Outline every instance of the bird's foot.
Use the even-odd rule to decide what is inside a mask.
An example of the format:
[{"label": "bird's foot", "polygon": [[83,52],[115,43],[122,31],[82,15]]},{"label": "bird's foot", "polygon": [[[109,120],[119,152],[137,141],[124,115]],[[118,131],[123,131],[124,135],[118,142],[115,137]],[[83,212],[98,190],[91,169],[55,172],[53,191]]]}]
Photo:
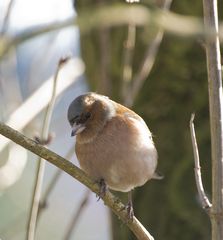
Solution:
[{"label": "bird's foot", "polygon": [[107,184],[106,183],[104,179],[100,179],[100,180],[96,182],[98,183],[100,188],[99,193],[97,196],[98,198],[97,202],[98,201],[105,196],[105,195],[108,190]]},{"label": "bird's foot", "polygon": [[34,136],[34,141],[38,144],[45,146],[50,144],[52,141],[54,137],[54,134],[49,134],[48,138],[46,139],[42,139],[38,136],[36,136],[38,135]]},{"label": "bird's foot", "polygon": [[127,212],[127,215],[128,221],[133,221],[134,215],[134,211],[132,201],[128,201],[127,206],[126,204],[125,208]]},{"label": "bird's foot", "polygon": [[132,198],[132,191],[129,191],[128,194],[128,203],[124,206],[122,210],[128,211],[127,212],[127,222],[132,222],[134,217],[134,212]]}]

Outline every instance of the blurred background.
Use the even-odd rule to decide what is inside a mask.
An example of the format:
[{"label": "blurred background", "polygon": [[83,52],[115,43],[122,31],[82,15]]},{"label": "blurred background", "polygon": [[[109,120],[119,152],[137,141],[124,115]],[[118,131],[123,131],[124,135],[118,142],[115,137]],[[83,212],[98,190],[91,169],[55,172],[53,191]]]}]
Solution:
[{"label": "blurred background", "polygon": [[[0,120],[17,129],[32,138],[41,135],[46,108],[52,94],[53,83],[58,67],[58,63],[61,58],[68,56],[72,57],[60,67],[57,82],[56,100],[51,118],[49,132],[54,136],[48,147],[57,153],[70,159],[74,164],[79,165],[73,153],[74,139],[70,137],[70,129],[66,117],[67,108],[72,100],[80,94],[90,90],[103,94],[130,107],[143,117],[153,133],[159,156],[159,170],[166,177],[161,181],[151,181],[134,191],[133,199],[136,216],[156,239],[210,239],[210,224],[208,216],[202,209],[199,201],[194,178],[194,165],[189,128],[190,113],[196,112],[195,124],[201,159],[203,181],[207,195],[211,197],[211,180],[210,145],[206,60],[203,37],[196,35],[195,37],[181,36],[163,31],[153,20],[148,24],[136,26],[139,15],[132,13],[123,14],[123,18],[129,19],[129,23],[121,19],[112,25],[104,24],[94,19],[100,9],[104,9],[105,19],[121,17],[113,15],[112,8],[127,7],[132,6],[153,13],[161,9],[183,15],[202,17],[202,1],[151,0],[137,1],[111,1],[99,0],[92,1],[50,0],[1,0],[0,6]],[[37,224],[36,239],[106,239],[135,239],[129,230],[108,209],[93,193],[88,193],[86,188],[65,173],[59,173],[55,167],[46,163],[42,185],[40,207]],[[29,218],[39,161],[37,157],[0,137],[0,240],[19,240],[26,239]],[[22,36],[27,36],[34,31],[49,26],[47,33],[20,40]],[[73,24],[75,17],[79,17],[80,29]],[[116,193],[125,203],[127,198],[124,194]],[[58,27],[58,22],[65,22],[67,27]],[[11,49],[3,50],[9,42]],[[223,3],[219,1],[219,9],[223,9]],[[223,12],[219,11],[219,17],[222,21]],[[57,25],[57,31],[48,31]]]}]

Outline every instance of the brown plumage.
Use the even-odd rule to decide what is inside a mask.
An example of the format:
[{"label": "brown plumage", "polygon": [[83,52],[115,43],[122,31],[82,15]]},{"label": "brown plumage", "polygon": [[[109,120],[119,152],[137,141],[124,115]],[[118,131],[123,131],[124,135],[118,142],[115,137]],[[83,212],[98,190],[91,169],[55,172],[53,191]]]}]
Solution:
[{"label": "brown plumage", "polygon": [[[155,171],[157,164],[157,152],[153,142],[151,133],[141,117],[131,110],[111,100],[107,97],[94,93],[87,93],[76,98],[70,105],[68,111],[68,119],[73,129],[72,136],[77,134],[75,149],[77,157],[83,170],[96,181],[101,182],[101,180],[111,189],[118,191],[129,192],[136,187],[143,185],[151,178],[157,178]],[[133,212],[131,199],[129,199],[128,209],[130,217],[133,217]]]}]

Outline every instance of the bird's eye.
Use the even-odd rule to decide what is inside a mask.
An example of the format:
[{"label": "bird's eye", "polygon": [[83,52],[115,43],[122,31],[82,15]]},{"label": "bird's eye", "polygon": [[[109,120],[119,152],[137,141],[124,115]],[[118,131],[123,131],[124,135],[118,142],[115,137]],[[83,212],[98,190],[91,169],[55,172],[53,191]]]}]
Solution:
[{"label": "bird's eye", "polygon": [[78,115],[71,119],[70,122],[71,126],[75,125],[74,124],[74,123],[79,124],[83,124],[91,117],[91,113],[89,112],[85,112],[87,113],[82,113],[79,117]]},{"label": "bird's eye", "polygon": [[80,118],[79,122],[81,123],[85,123],[91,116],[91,113],[89,112],[85,112],[87,113],[83,113]]},{"label": "bird's eye", "polygon": [[70,124],[72,125],[76,122],[79,117],[80,116],[76,116],[70,120]]},{"label": "bird's eye", "polygon": [[85,118],[88,119],[91,117],[91,113],[89,112],[88,111],[85,115]]}]

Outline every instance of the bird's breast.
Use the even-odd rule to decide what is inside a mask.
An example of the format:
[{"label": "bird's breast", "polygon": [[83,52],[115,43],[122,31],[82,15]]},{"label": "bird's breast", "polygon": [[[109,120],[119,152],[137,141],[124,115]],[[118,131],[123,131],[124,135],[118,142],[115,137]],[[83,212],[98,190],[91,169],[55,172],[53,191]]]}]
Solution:
[{"label": "bird's breast", "polygon": [[95,137],[93,141],[83,144],[77,141],[76,144],[76,153],[82,169],[93,178],[97,180],[103,178],[111,189],[125,192],[137,186],[143,185],[147,180],[151,178],[156,168],[157,162],[157,153],[149,130],[143,120],[129,117],[116,117],[108,121],[101,132]]}]

